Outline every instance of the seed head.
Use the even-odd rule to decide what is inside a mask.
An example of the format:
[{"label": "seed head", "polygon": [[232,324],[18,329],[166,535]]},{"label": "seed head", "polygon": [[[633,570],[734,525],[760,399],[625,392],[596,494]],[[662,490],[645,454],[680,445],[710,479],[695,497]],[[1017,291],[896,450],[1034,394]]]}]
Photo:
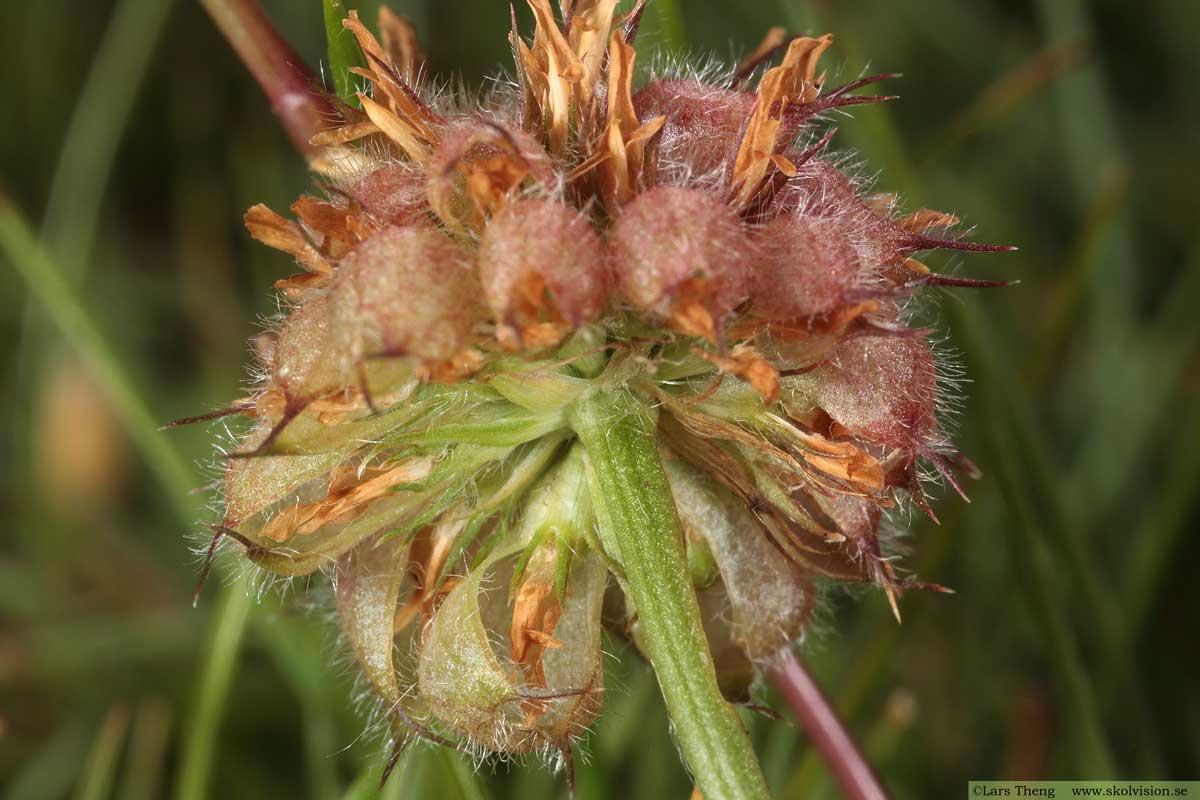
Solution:
[{"label": "seed head", "polygon": [[[407,22],[385,11],[383,46],[352,12],[346,23],[364,52],[362,111],[343,105],[339,122],[313,139],[329,198],[302,197],[292,208],[295,222],[258,205],[245,218],[254,237],[295,257],[303,272],[278,282],[286,311],[261,357],[262,379],[231,410],[252,420],[227,463],[222,534],[265,570],[287,577],[325,571],[333,577],[343,629],[396,731],[488,753],[566,752],[601,710],[601,630],[606,592],[623,585],[620,553],[604,537],[589,490],[590,463],[568,420],[582,397],[634,396],[657,415],[653,432],[680,515],[689,565],[722,690],[742,699],[754,675],[807,630],[824,581],[879,585],[891,600],[916,584],[899,575],[879,527],[885,514],[910,499],[932,515],[919,479],[924,461],[957,487],[951,465],[966,466],[940,426],[937,359],[923,331],[910,326],[910,299],[929,284],[986,285],[932,273],[912,256],[932,248],[987,249],[949,236],[955,217],[926,209],[904,216],[894,196],[868,196],[828,153],[822,113],[875,99],[851,94],[880,75],[829,90],[817,64],[833,38],[794,38],[752,89],[746,81],[772,48],[765,45],[746,68],[707,78],[657,74],[635,87],[634,27],[614,21],[615,0],[578,0],[561,23],[545,0],[529,0],[538,23],[531,43],[513,35],[518,79],[476,100],[434,91],[420,81],[422,62]],[[615,626],[639,641],[634,615]]]}]

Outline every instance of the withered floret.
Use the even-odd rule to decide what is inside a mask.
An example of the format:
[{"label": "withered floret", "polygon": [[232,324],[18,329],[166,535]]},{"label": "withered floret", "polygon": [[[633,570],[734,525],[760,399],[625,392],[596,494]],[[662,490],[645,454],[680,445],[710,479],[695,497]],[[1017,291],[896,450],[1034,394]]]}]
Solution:
[{"label": "withered floret", "polygon": [[490,216],[501,208],[509,194],[523,186],[552,185],[554,176],[549,157],[541,146],[525,132],[482,117],[472,117],[453,121],[441,130],[440,143],[428,166],[426,190],[429,204],[444,224],[452,229],[481,228]]}]

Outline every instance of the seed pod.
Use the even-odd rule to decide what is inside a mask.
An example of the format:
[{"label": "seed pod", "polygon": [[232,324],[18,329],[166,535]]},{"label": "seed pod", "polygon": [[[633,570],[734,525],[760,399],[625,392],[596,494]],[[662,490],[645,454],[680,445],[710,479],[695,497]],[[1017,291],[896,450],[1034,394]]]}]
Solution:
[{"label": "seed pod", "polygon": [[485,296],[499,324],[528,333],[540,322],[565,321],[573,327],[592,321],[603,311],[608,296],[608,277],[601,244],[588,220],[572,207],[550,199],[526,199],[512,202],[493,218],[482,234],[479,247],[480,275]]},{"label": "seed pod", "polygon": [[[438,720],[476,745],[501,753],[525,753],[550,745],[563,749],[586,728],[600,710],[602,681],[600,620],[607,570],[603,557],[585,547],[580,526],[593,526],[581,450],[576,449],[542,482],[524,506],[519,528],[446,597],[424,632],[417,668],[419,696]],[[513,586],[512,601],[495,586]]]},{"label": "seed pod", "polygon": [[803,414],[802,406],[811,403],[824,410],[837,423],[872,442],[909,451],[920,449],[937,430],[937,383],[933,353],[925,340],[911,337],[873,336],[853,338],[841,344],[827,360],[812,370],[785,379],[785,403]]},{"label": "seed pod", "polygon": [[338,560],[335,573],[337,609],[344,631],[368,680],[374,689],[390,708],[403,702],[402,689],[394,662],[395,640],[394,620],[406,577],[410,541],[403,536],[386,539],[377,538],[365,542]]},{"label": "seed pod", "polygon": [[273,387],[281,391],[289,404],[305,402],[340,388],[342,383],[334,348],[330,335],[329,302],[325,292],[314,292],[287,317],[281,326],[272,351],[271,364],[271,381]]},{"label": "seed pod", "polygon": [[733,154],[737,147],[739,134],[754,105],[756,95],[710,86],[696,80],[654,80],[633,94],[633,103],[639,119],[643,121],[665,115],[666,120],[658,147],[660,171],[681,171],[693,178],[716,172]]},{"label": "seed pod", "polygon": [[493,554],[447,595],[424,632],[416,670],[419,699],[438,721],[473,744],[497,753],[520,754],[543,749],[547,743],[562,748],[586,729],[600,709],[603,675],[600,646],[600,614],[607,569],[599,556],[593,553],[573,564],[570,581],[551,641],[539,659],[545,685],[529,685],[525,673],[509,660],[508,632],[511,614],[503,592],[482,587],[483,579],[502,585],[511,577],[513,557],[522,548],[519,543]]},{"label": "seed pod", "polygon": [[747,296],[749,237],[732,209],[709,193],[698,189],[660,186],[643,193],[623,208],[611,231],[609,240],[612,274],[623,297],[635,307],[665,317],[685,333],[712,338],[719,323]]},{"label": "seed pod", "polygon": [[828,219],[841,229],[842,234],[851,244],[864,268],[873,269],[902,262],[913,249],[914,235],[865,203],[853,182],[847,175],[827,160],[813,159],[801,167],[797,175],[790,180],[779,201],[779,206],[784,212],[799,211],[805,215]]},{"label": "seed pod", "polygon": [[349,194],[366,212],[384,224],[404,227],[430,222],[426,198],[424,173],[409,163],[394,163],[382,166],[368,173],[350,189]]},{"label": "seed pod", "polygon": [[826,314],[845,302],[847,292],[860,279],[861,267],[856,252],[838,224],[832,219],[791,213],[773,219],[755,235],[758,240],[752,285],[752,312],[770,319],[794,319]]},{"label": "seed pod", "polygon": [[433,362],[446,361],[467,347],[480,312],[477,305],[478,286],[470,249],[431,228],[402,228],[390,227],[363,242],[339,268],[339,275],[330,290],[332,308],[331,331],[345,374],[365,358],[376,355],[406,355]]}]

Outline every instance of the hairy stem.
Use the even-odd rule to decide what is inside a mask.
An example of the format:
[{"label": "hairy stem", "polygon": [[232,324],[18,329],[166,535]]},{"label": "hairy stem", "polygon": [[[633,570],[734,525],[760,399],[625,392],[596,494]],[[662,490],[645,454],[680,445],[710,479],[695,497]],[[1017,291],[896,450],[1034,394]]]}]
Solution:
[{"label": "hairy stem", "polygon": [[311,138],[325,127],[334,113],[332,106],[316,90],[318,83],[313,75],[267,17],[256,0],[200,0],[224,36],[259,84],[270,102],[273,113],[277,116],[296,149],[311,160],[319,154],[319,149],[310,143]]},{"label": "hairy stem", "polygon": [[812,744],[820,753],[847,800],[887,800],[887,795],[859,748],[843,725],[826,697],[792,652],[788,651],[783,659],[771,669],[770,678],[787,702]]},{"label": "hairy stem", "polygon": [[581,399],[572,410],[571,423],[587,451],[589,483],[605,546],[624,569],[626,589],[636,610],[641,643],[654,668],[683,754],[698,788],[706,800],[725,800],[768,797],[767,789],[748,736],[732,706],[725,701],[720,692],[683,553],[680,526],[673,499],[657,450],[653,421],[645,405],[630,393],[620,389],[600,391]]}]

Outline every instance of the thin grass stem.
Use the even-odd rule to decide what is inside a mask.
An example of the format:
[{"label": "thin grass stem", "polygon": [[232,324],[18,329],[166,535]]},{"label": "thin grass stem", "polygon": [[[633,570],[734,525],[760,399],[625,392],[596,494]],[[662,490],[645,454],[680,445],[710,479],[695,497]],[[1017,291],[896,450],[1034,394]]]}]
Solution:
[{"label": "thin grass stem", "polygon": [[782,695],[813,746],[823,758],[846,800],[887,800],[887,793],[854,740],[844,726],[826,697],[792,651],[788,651],[770,670],[769,677],[776,688]]}]

